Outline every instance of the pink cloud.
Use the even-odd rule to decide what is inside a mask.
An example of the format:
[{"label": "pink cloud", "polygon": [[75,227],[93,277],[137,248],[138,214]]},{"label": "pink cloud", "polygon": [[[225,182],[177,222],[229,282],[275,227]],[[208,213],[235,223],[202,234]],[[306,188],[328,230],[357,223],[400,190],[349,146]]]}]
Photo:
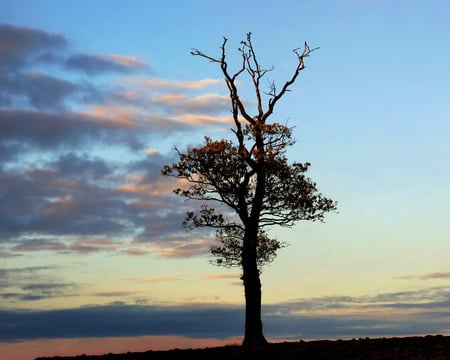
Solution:
[{"label": "pink cloud", "polygon": [[121,243],[108,239],[104,238],[102,239],[80,239],[71,244],[67,246],[67,250],[71,252],[75,252],[83,254],[92,252],[96,251],[105,250],[113,251],[118,249]]},{"label": "pink cloud", "polygon": [[133,56],[126,56],[118,54],[114,54],[114,55],[107,56],[106,58],[124,67],[132,69],[135,68],[147,67],[146,63]]},{"label": "pink cloud", "polygon": [[445,279],[450,278],[450,272],[434,272],[436,273],[431,273],[420,275],[408,275],[396,277],[396,279],[403,280],[426,280],[441,279]]},{"label": "pink cloud", "polygon": [[187,114],[179,116],[173,117],[173,119],[181,123],[186,123],[195,125],[210,124],[231,124],[232,118],[229,116],[213,116],[193,114]]},{"label": "pink cloud", "polygon": [[139,86],[150,89],[161,89],[173,91],[187,91],[200,90],[210,86],[219,84],[223,81],[219,79],[211,79],[209,78],[200,80],[192,81],[176,81],[165,79],[152,78],[134,77],[130,77],[120,82],[126,81],[125,82],[135,86]]},{"label": "pink cloud", "polygon": [[131,127],[136,125],[137,123],[138,112],[136,108],[129,106],[107,105],[97,105],[92,107],[90,115],[98,120],[110,124],[118,126],[116,127],[126,128]]},{"label": "pink cloud", "polygon": [[202,254],[209,253],[210,246],[211,244],[210,240],[192,240],[188,241],[173,241],[169,243],[165,244],[163,243],[153,249],[159,256],[169,258],[187,257],[196,256]]},{"label": "pink cloud", "polygon": [[420,280],[439,279],[443,279],[450,278],[450,272],[434,272],[436,273],[432,273],[420,276],[419,278]]},{"label": "pink cloud", "polygon": [[139,248],[131,248],[129,249],[123,250],[123,253],[127,255],[134,256],[140,256],[150,254],[148,253],[152,252],[147,249]]}]

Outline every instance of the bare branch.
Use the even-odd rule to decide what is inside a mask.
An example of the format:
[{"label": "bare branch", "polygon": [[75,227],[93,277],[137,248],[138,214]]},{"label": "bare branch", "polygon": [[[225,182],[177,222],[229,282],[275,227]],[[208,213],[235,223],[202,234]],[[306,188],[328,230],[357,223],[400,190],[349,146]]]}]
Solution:
[{"label": "bare branch", "polygon": [[297,56],[298,60],[298,64],[293,74],[290,79],[286,81],[279,93],[274,92],[271,99],[269,99],[267,112],[263,115],[263,122],[265,122],[268,117],[272,114],[275,106],[282,96],[287,92],[289,88],[296,80],[301,71],[306,67],[305,64],[304,59],[310,55],[315,50],[320,49],[318,47],[311,49],[305,41],[303,50],[300,54],[300,48],[293,49],[293,51]]}]

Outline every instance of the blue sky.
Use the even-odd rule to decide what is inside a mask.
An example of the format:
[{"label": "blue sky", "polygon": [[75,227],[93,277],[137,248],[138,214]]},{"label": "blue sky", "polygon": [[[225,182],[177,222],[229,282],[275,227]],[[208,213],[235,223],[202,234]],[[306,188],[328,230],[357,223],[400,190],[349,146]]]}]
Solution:
[{"label": "blue sky", "polygon": [[[117,351],[137,349],[134,340],[144,336],[149,347],[197,346],[237,341],[242,334],[243,289],[239,280],[239,269],[220,269],[208,264],[211,240],[203,233],[187,232],[181,226],[184,212],[191,206],[170,194],[175,182],[160,176],[160,167],[175,160],[173,148],[199,144],[205,135],[217,138],[231,136],[226,88],[216,65],[190,55],[192,47],[218,56],[223,35],[229,38],[228,53],[231,65],[239,60],[236,48],[249,30],[263,66],[276,66],[266,79],[280,84],[290,76],[297,60],[290,50],[306,42],[321,48],[308,57],[307,68],[276,110],[272,120],[294,125],[297,144],[288,152],[292,161],[311,161],[310,175],[317,183],[320,191],[338,202],[338,213],[329,215],[324,224],[300,223],[291,229],[273,229],[273,234],[290,244],[262,274],[265,328],[268,336],[275,339],[329,338],[448,333],[450,270],[448,263],[450,226],[447,219],[450,196],[449,146],[450,6],[446,1],[405,1],[361,0],[322,1],[242,1],[239,5],[216,1],[0,1],[0,348],[13,359],[27,359],[48,353],[48,348],[71,353],[108,351],[108,340],[124,346]],[[240,86],[251,110],[251,87],[242,78]],[[93,313],[101,320],[87,332],[85,322]]]}]

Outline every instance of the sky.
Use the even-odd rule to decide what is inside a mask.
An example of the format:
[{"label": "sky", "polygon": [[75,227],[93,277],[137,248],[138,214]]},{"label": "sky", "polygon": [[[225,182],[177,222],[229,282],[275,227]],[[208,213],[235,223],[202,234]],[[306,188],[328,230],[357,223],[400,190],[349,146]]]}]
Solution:
[{"label": "sky", "polygon": [[[37,356],[91,354],[233,344],[242,341],[244,300],[239,268],[219,268],[210,264],[209,248],[214,241],[206,234],[182,228],[183,214],[194,206],[171,193],[177,181],[160,175],[161,167],[176,160],[175,146],[181,149],[201,144],[204,136],[228,138],[232,125],[226,88],[218,65],[190,55],[192,47],[217,57],[225,35],[230,67],[239,66],[238,44],[250,31],[262,66],[275,69],[267,74],[267,88],[272,80],[279,85],[289,78],[297,63],[292,50],[307,41],[311,47],[321,47],[307,59],[307,67],[273,113],[272,120],[292,125],[297,142],[289,151],[289,160],[312,162],[309,174],[324,195],[338,201],[338,211],[327,215],[325,223],[300,222],[292,228],[273,228],[270,234],[289,244],[262,273],[264,334],[271,340],[328,339],[439,334],[450,334],[449,204],[450,200],[450,108],[448,100],[450,89],[450,4],[444,0],[347,0],[213,1],[103,1],[0,0],[0,359],[27,360]],[[239,85],[249,110],[255,109],[250,85],[243,76]]]}]

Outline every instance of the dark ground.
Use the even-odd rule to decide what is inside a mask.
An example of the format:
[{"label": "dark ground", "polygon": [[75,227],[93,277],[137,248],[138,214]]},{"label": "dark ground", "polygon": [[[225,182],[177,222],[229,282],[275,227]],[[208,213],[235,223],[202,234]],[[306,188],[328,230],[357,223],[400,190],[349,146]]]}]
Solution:
[{"label": "dark ground", "polygon": [[273,360],[290,359],[313,360],[416,360],[450,360],[450,336],[435,335],[437,336],[394,338],[368,339],[327,341],[308,341],[277,343],[268,344],[264,349],[260,349],[251,353],[245,351],[239,346],[230,346],[200,349],[157,351],[151,351],[139,353],[114,354],[91,356],[83,355],[72,357],[37,358],[41,360],[47,359],[58,360],[64,359],[91,360],[179,360],[195,360],[211,359],[215,360],[228,359],[266,359]]}]

